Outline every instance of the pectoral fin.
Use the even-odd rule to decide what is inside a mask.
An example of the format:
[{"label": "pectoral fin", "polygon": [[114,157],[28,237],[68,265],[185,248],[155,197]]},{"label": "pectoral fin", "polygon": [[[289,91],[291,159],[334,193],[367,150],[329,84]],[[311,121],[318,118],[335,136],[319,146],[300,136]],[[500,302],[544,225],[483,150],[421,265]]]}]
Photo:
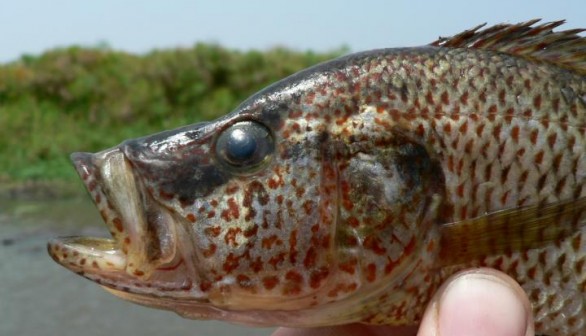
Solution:
[{"label": "pectoral fin", "polygon": [[586,225],[586,197],[573,200],[501,210],[478,217],[442,225],[440,229],[441,238],[440,249],[440,258],[444,265],[454,265],[479,260],[487,256],[504,254],[538,248],[565,238],[576,232],[581,227]]}]

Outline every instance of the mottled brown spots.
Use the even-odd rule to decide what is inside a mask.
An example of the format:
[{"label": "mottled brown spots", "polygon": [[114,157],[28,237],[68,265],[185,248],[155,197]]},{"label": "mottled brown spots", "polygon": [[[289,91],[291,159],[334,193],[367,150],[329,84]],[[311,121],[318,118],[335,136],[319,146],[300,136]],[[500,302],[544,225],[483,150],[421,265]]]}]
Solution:
[{"label": "mottled brown spots", "polygon": [[310,287],[315,289],[320,287],[321,283],[327,278],[329,274],[329,270],[325,267],[321,267],[311,272],[309,280]]},{"label": "mottled brown spots", "polygon": [[122,222],[120,218],[117,217],[113,219],[112,222],[117,230],[119,231],[117,232],[124,232],[124,228]]},{"label": "mottled brown spots", "polygon": [[272,178],[268,180],[268,185],[270,189],[277,189],[279,187],[279,183],[277,179],[273,178]]},{"label": "mottled brown spots", "polygon": [[426,103],[430,105],[434,105],[434,101],[433,96],[431,91],[427,91],[425,98],[426,98]]},{"label": "mottled brown spots", "polygon": [[556,98],[553,99],[551,103],[552,105],[553,111],[557,114],[559,111],[559,105],[560,99],[556,97]]},{"label": "mottled brown spots", "polygon": [[306,200],[303,204],[302,206],[306,214],[309,215],[311,214],[315,206],[315,202],[312,200]]},{"label": "mottled brown spots", "polygon": [[279,279],[275,276],[267,276],[262,279],[263,285],[267,290],[271,290],[276,287],[279,283]]},{"label": "mottled brown spots", "polygon": [[240,215],[238,206],[234,198],[230,198],[227,203],[228,207],[229,208],[222,211],[221,216],[224,220],[229,221],[233,219],[238,219]]},{"label": "mottled brown spots", "polygon": [[503,204],[503,207],[506,203],[510,193],[510,191],[508,191],[504,193],[501,197],[500,202],[502,206]]},{"label": "mottled brown spots", "polygon": [[254,260],[250,262],[250,267],[253,271],[254,273],[258,273],[262,271],[264,268],[263,262],[260,256]]},{"label": "mottled brown spots", "polygon": [[[506,91],[503,89],[498,92],[498,101],[501,106],[505,104]],[[511,79],[512,79],[512,77],[510,77],[506,80]]]},{"label": "mottled brown spots", "polygon": [[348,211],[352,211],[352,210],[354,206],[353,202],[349,199],[343,199],[342,202],[342,206]]},{"label": "mottled brown spots", "polygon": [[241,188],[238,185],[234,184],[235,185],[230,185],[226,187],[225,192],[228,195],[234,194],[236,192]]},{"label": "mottled brown spots", "polygon": [[540,94],[538,94],[534,97],[533,101],[533,105],[536,109],[540,109],[541,107],[542,102],[542,98]]},{"label": "mottled brown spots", "polygon": [[204,234],[205,234],[210,237],[217,237],[221,232],[221,227],[219,226],[215,226],[213,227],[209,227],[204,229]]},{"label": "mottled brown spots", "polygon": [[486,101],[486,90],[482,90],[478,96],[479,101],[484,104]]},{"label": "mottled brown spots", "polygon": [[279,239],[277,235],[272,235],[269,237],[263,238],[261,244],[262,248],[267,249],[272,249],[273,245],[282,245],[282,241]]},{"label": "mottled brown spots", "polygon": [[244,194],[243,202],[242,203],[244,207],[248,208],[248,212],[245,217],[245,220],[249,221],[255,216],[256,212],[252,205],[253,201],[253,198],[256,198],[259,204],[262,206],[266,205],[269,201],[269,195],[264,187],[260,182],[256,181],[251,181],[248,185]]},{"label": "mottled brown spots", "polygon": [[577,261],[576,262],[574,266],[575,271],[577,274],[581,274],[584,272],[584,268],[585,260],[586,259],[582,258]]},{"label": "mottled brown spots", "polygon": [[308,269],[309,269],[315,266],[316,262],[317,254],[314,247],[310,247],[306,252],[306,255],[303,262],[304,266]]},{"label": "mottled brown spots", "polygon": [[293,265],[296,261],[296,258],[298,253],[297,250],[297,229],[293,229],[291,233],[289,239],[289,245],[290,247],[289,256],[290,261]]},{"label": "mottled brown spots", "polygon": [[464,149],[465,153],[470,154],[471,154],[473,149],[474,143],[475,142],[474,139],[469,139],[466,143],[464,147]]},{"label": "mottled brown spots", "polygon": [[356,217],[352,216],[347,219],[347,222],[350,226],[355,228],[359,226],[360,222],[359,221]]},{"label": "mottled brown spots", "polygon": [[512,127],[511,132],[511,137],[515,143],[518,143],[520,130],[519,126],[516,125]]},{"label": "mottled brown spots", "polygon": [[190,213],[186,215],[186,218],[189,222],[194,223],[196,222],[196,218],[194,214]]},{"label": "mottled brown spots", "polygon": [[444,123],[443,127],[443,131],[447,134],[451,133],[451,123],[447,122],[445,123]]},{"label": "mottled brown spots", "polygon": [[553,148],[556,143],[557,139],[557,133],[553,132],[555,133],[551,133],[547,138],[548,143],[551,149],[552,148]]},{"label": "mottled brown spots", "polygon": [[374,252],[375,254],[380,255],[384,255],[386,252],[386,248],[383,247],[379,238],[375,236],[367,236],[364,240],[363,244],[364,248],[365,248]]},{"label": "mottled brown spots", "polygon": [[136,270],[132,273],[136,276],[140,276],[139,277],[144,275],[145,273],[143,271],[139,270]]},{"label": "mottled brown spots", "polygon": [[340,269],[345,272],[350,274],[354,274],[356,272],[356,268],[357,264],[358,263],[356,259],[352,259],[350,260],[345,262],[338,265],[339,269]]},{"label": "mottled brown spots", "polygon": [[285,276],[286,282],[283,287],[283,294],[286,295],[297,295],[302,292],[301,291],[301,286],[303,282],[303,277],[296,271],[292,270],[288,272],[287,272]]},{"label": "mottled brown spots", "polygon": [[299,199],[300,198],[304,195],[305,191],[306,190],[302,187],[298,187],[297,189],[296,187],[296,195]]},{"label": "mottled brown spots", "polygon": [[[283,252],[280,253],[270,258],[268,262],[274,269],[277,269],[280,264],[285,260],[285,255],[287,255]],[[290,257],[291,259],[291,254]]]},{"label": "mottled brown spots", "polygon": [[502,126],[501,124],[496,124],[495,126],[494,124],[492,135],[497,139],[501,138],[500,137]]},{"label": "mottled brown spots", "polygon": [[206,292],[210,290],[212,286],[212,285],[209,281],[205,281],[205,280],[201,282],[199,287],[202,292]]},{"label": "mottled brown spots", "polygon": [[243,234],[244,234],[245,237],[248,238],[255,236],[258,232],[258,228],[259,228],[257,224],[254,224],[253,226],[246,228],[246,229]]},{"label": "mottled brown spots", "polygon": [[223,269],[226,273],[230,273],[238,267],[240,262],[240,257],[237,256],[233,253],[229,253],[223,265]]},{"label": "mottled brown spots", "polygon": [[207,258],[208,258],[214,255],[217,249],[217,248],[216,244],[213,244],[213,243],[209,245],[208,249],[204,249],[202,252],[203,256]]},{"label": "mottled brown spots", "polygon": [[463,93],[460,97],[460,103],[463,105],[467,105],[468,103],[468,93],[467,91]]},{"label": "mottled brown spots", "polygon": [[442,104],[447,105],[449,104],[449,95],[447,91],[443,91],[440,98],[442,103]]},{"label": "mottled brown spots", "polygon": [[460,133],[463,134],[467,133],[468,129],[468,122],[466,121],[464,121],[460,127],[459,130]]},{"label": "mottled brown spots", "polygon": [[230,245],[234,247],[238,246],[238,242],[236,240],[237,235],[241,233],[242,233],[242,229],[239,227],[232,227],[227,230],[227,231],[224,237],[224,240],[227,245]]},{"label": "mottled brown spots", "polygon": [[373,263],[371,263],[367,265],[364,271],[365,277],[368,282],[374,282],[376,279],[376,265]]},{"label": "mottled brown spots", "polygon": [[534,160],[535,164],[539,165],[543,162],[544,152],[545,151],[541,150],[535,155]]},{"label": "mottled brown spots", "polygon": [[347,236],[345,242],[345,244],[349,247],[354,247],[358,245],[358,241],[356,237],[354,236]]},{"label": "mottled brown spots", "polygon": [[581,235],[576,235],[572,240],[572,247],[575,252],[579,252],[581,247]]},{"label": "mottled brown spots", "polygon": [[533,145],[536,145],[539,131],[535,129],[533,131],[532,129],[530,136],[530,140]]},{"label": "mottled brown spots", "polygon": [[536,274],[537,270],[535,266],[533,266],[527,270],[527,275],[530,279],[534,280],[536,278]]},{"label": "mottled brown spots", "polygon": [[462,183],[458,185],[456,192],[459,197],[463,197],[464,195],[464,191],[465,183]]},{"label": "mottled brown spots", "polygon": [[88,185],[88,191],[93,192],[96,188],[98,184],[96,180],[92,180]]},{"label": "mottled brown spots", "polygon": [[207,218],[214,218],[216,215],[215,211],[211,210],[213,211],[209,211],[207,215]]}]

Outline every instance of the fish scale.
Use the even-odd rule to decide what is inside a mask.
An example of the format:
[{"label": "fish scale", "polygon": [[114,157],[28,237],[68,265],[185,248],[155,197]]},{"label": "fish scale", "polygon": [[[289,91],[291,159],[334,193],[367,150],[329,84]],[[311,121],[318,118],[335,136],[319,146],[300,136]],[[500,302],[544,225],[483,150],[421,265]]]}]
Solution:
[{"label": "fish scale", "polygon": [[[217,319],[248,324],[306,327],[353,323],[417,325],[429,300],[447,278],[462,269],[491,266],[513,276],[528,293],[535,314],[536,332],[549,335],[585,336],[586,236],[586,77],[586,40],[575,30],[552,32],[561,22],[538,24],[531,21],[519,24],[478,27],[420,48],[382,49],[353,54],[304,70],[257,93],[224,118],[125,142],[99,154],[75,154],[74,162],[102,213],[124,213],[117,223],[107,223],[116,229],[113,239],[71,238],[49,242],[49,252],[57,262],[130,301],[176,312],[188,318]],[[103,173],[113,162],[124,178]],[[108,190],[110,195],[95,194],[96,183]]]}]

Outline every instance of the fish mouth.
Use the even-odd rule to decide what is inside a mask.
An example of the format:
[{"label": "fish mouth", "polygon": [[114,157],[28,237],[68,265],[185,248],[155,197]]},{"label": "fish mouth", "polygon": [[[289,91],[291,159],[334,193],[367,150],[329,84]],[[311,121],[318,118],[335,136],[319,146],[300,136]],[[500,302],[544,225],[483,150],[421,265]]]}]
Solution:
[{"label": "fish mouth", "polygon": [[68,237],[52,239],[48,244],[48,252],[55,261],[72,271],[99,283],[112,283],[107,287],[116,288],[116,284],[130,279],[148,281],[157,268],[173,262],[176,258],[176,236],[171,213],[155,201],[135,177],[131,163],[120,149],[116,147],[99,153],[75,153],[70,157],[109,230],[112,238]]}]

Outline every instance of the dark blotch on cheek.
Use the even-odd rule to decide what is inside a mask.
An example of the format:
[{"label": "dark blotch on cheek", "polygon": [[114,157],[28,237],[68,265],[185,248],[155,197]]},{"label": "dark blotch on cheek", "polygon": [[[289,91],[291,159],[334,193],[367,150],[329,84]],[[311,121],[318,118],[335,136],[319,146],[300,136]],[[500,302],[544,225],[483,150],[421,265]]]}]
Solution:
[{"label": "dark blotch on cheek", "polygon": [[217,188],[226,183],[231,176],[214,165],[202,166],[193,165],[193,167],[187,166],[181,166],[176,169],[161,172],[166,175],[172,175],[162,180],[161,189],[166,193],[176,195],[180,203],[185,206],[193,204],[195,199],[207,196]]}]

